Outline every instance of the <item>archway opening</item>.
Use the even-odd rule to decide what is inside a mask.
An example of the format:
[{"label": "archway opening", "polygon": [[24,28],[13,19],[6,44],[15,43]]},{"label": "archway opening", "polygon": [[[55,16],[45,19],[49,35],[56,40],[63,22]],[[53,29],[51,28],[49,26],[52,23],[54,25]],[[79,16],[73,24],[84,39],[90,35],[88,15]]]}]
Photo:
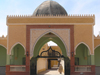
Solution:
[{"label": "archway opening", "polygon": [[[61,64],[63,68],[63,71],[62,74],[64,74],[64,59],[63,58],[56,57],[56,55],[55,54],[57,54],[57,52],[60,53],[62,55],[62,52],[58,45],[55,43],[51,41],[48,42],[48,44],[46,43],[41,49],[39,53],[40,58],[38,58],[38,60],[37,60],[37,74],[49,74],[50,75],[50,74],[55,74],[56,73],[56,74],[59,74],[58,68],[59,68],[59,64]],[[52,50],[54,53],[53,53],[54,55],[52,55]],[[42,52],[43,54],[41,54]],[[42,66],[41,64],[43,64]],[[56,53],[55,53],[56,50]],[[50,49],[52,49],[50,50]],[[40,62],[40,61],[42,61]],[[49,51],[48,51],[49,50]],[[44,53],[43,52],[44,52]],[[55,53],[55,54],[54,53]],[[41,57],[42,56],[42,57]],[[62,60],[61,59],[62,59]]]},{"label": "archway opening", "polygon": [[6,53],[7,51],[5,50],[7,49],[2,46],[0,46],[0,66],[5,66],[6,64]]},{"label": "archway opening", "polygon": [[14,46],[11,51],[10,62],[11,65],[25,65],[25,61],[26,63],[25,59],[26,61],[25,51],[22,45],[18,44]]},{"label": "archway opening", "polygon": [[76,49],[75,61],[75,65],[91,65],[91,58],[90,53],[88,48],[85,44],[81,43]]},{"label": "archway opening", "polygon": [[99,67],[100,65],[100,57],[99,59],[100,55],[100,46],[99,46],[95,49],[94,53],[95,61],[95,65]]},{"label": "archway opening", "polygon": [[64,56],[67,57],[67,51],[68,51],[65,45],[59,37],[53,33],[50,32],[46,34],[39,39],[35,46],[33,50],[34,50],[33,53],[33,57],[34,57],[38,56],[39,52],[43,45],[50,41],[52,41],[56,43],[60,48]]},{"label": "archway opening", "polygon": [[[32,68],[34,64],[35,68],[34,70],[36,70],[36,73],[34,74],[40,74],[45,72],[43,71],[46,71],[50,69],[54,69],[53,70],[55,69],[56,71],[57,72],[52,74],[60,74],[58,70],[59,66],[57,65],[61,64],[63,69],[62,70],[62,74],[65,74],[64,70],[65,68],[65,64],[63,63],[67,62],[63,60],[65,60],[66,57],[67,59],[67,51],[65,45],[60,38],[53,33],[50,32],[46,34],[39,39],[34,48],[33,57],[31,57],[31,62],[30,66],[32,67],[29,67]],[[44,52],[49,50],[51,47],[55,52],[59,52],[60,53],[62,57],[54,57],[56,56],[49,57],[48,54],[45,58],[45,56],[41,57],[41,53],[44,51]],[[53,46],[49,47],[51,46],[47,44],[49,42],[51,41],[57,44],[55,45],[57,46]],[[36,62],[32,61],[35,60],[36,60]],[[58,62],[60,59],[60,63]],[[31,73],[32,73],[32,69],[31,69]],[[38,57],[39,55],[40,57]],[[50,73],[48,74],[50,75]],[[37,57],[39,58],[36,58]]]},{"label": "archway opening", "polygon": [[99,72],[100,66],[100,57],[99,59],[100,55],[100,46],[99,46],[95,48],[94,53],[94,57],[95,61],[94,59],[95,63],[95,68],[96,74],[100,74],[100,70]]},{"label": "archway opening", "polygon": [[0,45],[0,75],[5,75],[5,74],[6,66],[5,68],[6,64],[6,58],[7,52],[6,48]]}]

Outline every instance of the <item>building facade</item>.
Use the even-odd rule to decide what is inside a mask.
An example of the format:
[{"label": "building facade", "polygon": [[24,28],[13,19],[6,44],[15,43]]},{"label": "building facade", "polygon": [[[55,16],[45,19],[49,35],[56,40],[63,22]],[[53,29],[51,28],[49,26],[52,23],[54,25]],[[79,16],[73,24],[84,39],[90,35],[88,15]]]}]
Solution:
[{"label": "building facade", "polygon": [[[100,72],[98,71],[100,68],[100,58],[99,60],[100,54],[100,38],[99,36],[95,37],[93,33],[93,27],[95,24],[95,15],[72,15],[68,14],[64,8],[61,5],[54,1],[45,1],[36,9],[32,15],[28,16],[27,15],[7,16],[8,35],[5,38],[4,36],[0,37],[0,69],[4,70],[6,66],[6,75],[17,75],[15,74],[23,75],[38,74],[38,72],[44,71],[49,68],[45,65],[44,69],[43,66],[39,63],[41,60],[41,63],[45,63],[49,57],[49,55],[47,55],[48,57],[39,59],[39,57],[42,51],[41,49],[46,50],[50,48],[45,44],[49,41],[52,41],[56,43],[59,47],[60,48],[53,47],[54,50],[58,51],[61,55],[61,57],[63,57],[65,65],[64,66],[64,74],[67,75],[67,74],[74,75],[82,74],[89,75],[93,75],[100,74]],[[54,56],[51,58],[59,58],[59,56]],[[53,61],[51,61],[52,63],[53,65]],[[42,68],[38,67],[41,66]],[[68,66],[69,63],[69,68]],[[38,60],[37,58],[38,56]]]}]

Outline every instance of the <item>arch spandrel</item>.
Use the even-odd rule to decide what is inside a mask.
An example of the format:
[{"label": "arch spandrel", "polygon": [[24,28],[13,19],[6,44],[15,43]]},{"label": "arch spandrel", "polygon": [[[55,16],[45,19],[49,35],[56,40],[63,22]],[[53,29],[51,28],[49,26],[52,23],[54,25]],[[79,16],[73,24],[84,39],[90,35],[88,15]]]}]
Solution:
[{"label": "arch spandrel", "polygon": [[[68,54],[66,55],[70,56],[70,29],[31,29],[30,40],[30,55],[33,56],[34,48],[37,42],[41,37],[50,32],[54,34],[61,39],[61,40],[65,46],[66,48],[67,51],[68,49]],[[34,35],[35,35],[35,36],[34,37]]]}]

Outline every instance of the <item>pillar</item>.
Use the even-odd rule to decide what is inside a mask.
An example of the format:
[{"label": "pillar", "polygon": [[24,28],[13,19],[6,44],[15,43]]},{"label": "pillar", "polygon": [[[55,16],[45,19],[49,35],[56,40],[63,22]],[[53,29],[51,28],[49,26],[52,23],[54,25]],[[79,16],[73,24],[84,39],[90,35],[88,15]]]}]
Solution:
[{"label": "pillar", "polygon": [[6,65],[10,65],[10,55],[7,54],[6,61]]},{"label": "pillar", "polygon": [[94,55],[90,55],[91,57],[91,65],[95,65],[95,62]]}]

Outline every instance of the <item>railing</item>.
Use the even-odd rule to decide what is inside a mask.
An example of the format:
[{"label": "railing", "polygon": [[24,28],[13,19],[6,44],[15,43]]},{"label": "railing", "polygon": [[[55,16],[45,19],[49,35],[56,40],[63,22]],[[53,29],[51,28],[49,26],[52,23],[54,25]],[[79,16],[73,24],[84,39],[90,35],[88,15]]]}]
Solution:
[{"label": "railing", "polygon": [[75,72],[91,72],[91,66],[88,66],[79,65],[75,66]]},{"label": "railing", "polygon": [[10,67],[10,71],[21,71],[19,72],[24,71],[22,72],[26,71],[26,66],[22,65],[11,65]]}]

